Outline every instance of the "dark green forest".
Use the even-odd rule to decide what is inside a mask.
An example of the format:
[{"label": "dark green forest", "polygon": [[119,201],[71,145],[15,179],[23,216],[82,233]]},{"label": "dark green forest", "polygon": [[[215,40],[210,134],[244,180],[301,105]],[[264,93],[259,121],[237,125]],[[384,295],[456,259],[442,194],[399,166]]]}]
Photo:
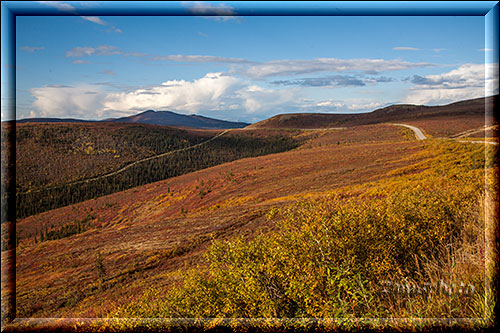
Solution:
[{"label": "dark green forest", "polygon": [[[153,156],[172,150],[171,154],[139,162],[115,174],[102,176],[84,181],[57,185],[31,191],[17,193],[17,219],[22,218],[60,207],[73,204],[142,185],[195,171],[243,158],[258,156],[290,150],[298,146],[298,142],[287,136],[281,135],[274,135],[266,137],[256,137],[248,135],[230,133],[216,138],[211,141],[207,141],[210,137],[202,137],[176,132],[170,137],[161,132],[147,132],[142,129],[129,131],[128,129],[122,132],[118,131],[114,134],[125,144],[148,149],[154,152]],[[69,139],[65,142],[61,142],[61,137],[66,137],[65,133],[56,135],[41,135],[45,139],[40,144],[50,147],[57,145],[66,147],[74,145],[76,137]],[[192,146],[203,141],[207,142],[198,146],[174,152],[176,150]],[[104,144],[96,144],[97,149],[104,149]],[[23,140],[25,134],[20,133],[18,140]],[[117,145],[115,149],[124,149]],[[51,140],[56,140],[53,145]]]},{"label": "dark green forest", "polygon": [[163,126],[156,126],[137,124],[24,124],[16,127],[16,184],[17,192],[23,192],[36,190],[99,176],[115,171],[135,161],[171,151],[188,147],[204,141],[211,137],[213,133],[192,133],[184,130]]}]

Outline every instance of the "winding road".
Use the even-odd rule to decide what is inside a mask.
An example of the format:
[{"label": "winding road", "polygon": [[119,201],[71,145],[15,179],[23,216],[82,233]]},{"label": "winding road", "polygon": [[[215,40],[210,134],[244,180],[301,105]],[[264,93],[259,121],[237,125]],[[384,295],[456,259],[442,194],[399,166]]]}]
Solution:
[{"label": "winding road", "polygon": [[418,127],[417,129],[417,127],[405,124],[403,124],[395,123],[391,125],[393,125],[406,127],[414,131],[415,135],[418,141],[419,140],[425,140],[426,138],[426,137]]},{"label": "winding road", "polygon": [[[414,131],[417,140],[424,140],[427,138],[426,137],[419,128],[410,125],[404,124],[394,123],[391,125],[401,126],[406,127]],[[485,144],[498,145],[498,142],[487,141],[469,140],[456,140],[456,141],[464,143],[478,143]],[[467,134],[478,132],[485,129],[482,129],[480,130],[468,131],[471,132]],[[485,127],[486,130],[487,129],[493,128],[493,126],[490,127]],[[461,137],[462,136],[458,136],[457,138]]]}]

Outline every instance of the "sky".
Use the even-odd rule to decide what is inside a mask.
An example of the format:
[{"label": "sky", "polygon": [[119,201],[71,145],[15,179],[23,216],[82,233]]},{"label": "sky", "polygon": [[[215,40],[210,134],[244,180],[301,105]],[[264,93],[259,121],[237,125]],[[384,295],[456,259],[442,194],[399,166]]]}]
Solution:
[{"label": "sky", "polygon": [[[278,114],[304,112],[339,113],[368,112],[388,105],[405,103],[431,105],[439,105],[498,93],[498,70],[498,62],[487,61],[492,50],[485,47],[485,19],[481,16],[234,16],[235,11],[229,3],[181,2],[177,5],[197,15],[216,9],[220,16],[17,16],[16,24],[16,118],[45,117],[100,119],[126,116],[149,110],[167,110],[185,114],[196,114],[231,121],[256,122]],[[39,1],[36,6],[55,8],[63,13],[73,11],[74,2]],[[78,4],[99,7],[99,2]]]}]

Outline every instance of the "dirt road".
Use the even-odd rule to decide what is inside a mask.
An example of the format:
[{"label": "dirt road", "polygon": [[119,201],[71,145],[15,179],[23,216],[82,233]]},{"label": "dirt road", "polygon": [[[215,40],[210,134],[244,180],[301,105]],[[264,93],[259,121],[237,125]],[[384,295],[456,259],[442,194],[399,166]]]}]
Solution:
[{"label": "dirt road", "polygon": [[[417,140],[425,140],[426,136],[424,135],[420,129],[414,126],[403,124],[393,124],[391,125],[403,126],[408,128],[414,131]],[[458,142],[469,143],[478,143],[485,144],[498,145],[498,142],[485,141],[469,140],[457,140]],[[469,132],[474,133],[478,131],[476,130],[475,131],[471,131]],[[487,129],[489,128],[484,128]]]},{"label": "dirt road", "polygon": [[426,137],[419,128],[409,125],[403,124],[399,124],[395,123],[391,125],[393,125],[406,127],[414,131],[415,135],[418,141],[419,140],[425,140],[426,138]]}]

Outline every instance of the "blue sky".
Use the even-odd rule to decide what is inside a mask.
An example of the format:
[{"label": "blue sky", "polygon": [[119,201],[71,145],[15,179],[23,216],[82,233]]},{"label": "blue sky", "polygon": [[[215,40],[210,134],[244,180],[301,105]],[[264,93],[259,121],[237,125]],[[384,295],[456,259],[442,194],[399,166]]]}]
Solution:
[{"label": "blue sky", "polygon": [[[18,16],[16,20],[16,117],[66,117],[88,119],[100,119],[130,115],[150,109],[165,110],[237,121],[255,122],[281,113],[301,112],[345,113],[370,111],[390,104],[401,103],[436,105],[498,93],[498,88],[485,92],[485,85],[498,87],[498,75],[484,75],[499,67],[496,63],[484,63],[491,51],[485,47],[485,18],[480,16],[416,16],[412,17],[302,16],[281,17],[245,16]],[[235,12],[230,3],[183,2],[176,4],[197,14],[211,9],[230,15]],[[79,6],[99,6],[100,3],[42,2],[37,6],[55,8],[63,12]]]}]

